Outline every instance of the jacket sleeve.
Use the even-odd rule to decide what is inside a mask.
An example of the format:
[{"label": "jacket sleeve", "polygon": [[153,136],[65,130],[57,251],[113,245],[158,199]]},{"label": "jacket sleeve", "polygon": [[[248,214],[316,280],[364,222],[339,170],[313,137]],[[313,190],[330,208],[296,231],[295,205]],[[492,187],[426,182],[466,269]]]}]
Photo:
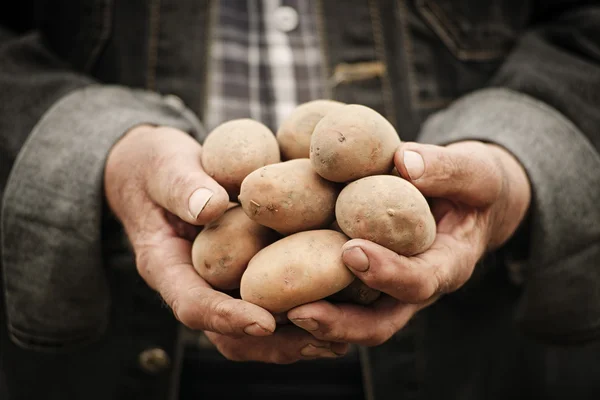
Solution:
[{"label": "jacket sleeve", "polygon": [[514,238],[527,241],[527,254],[520,260],[513,254],[514,261],[522,266],[523,290],[517,313],[518,322],[525,332],[542,340],[559,343],[587,340],[600,337],[600,32],[600,8],[597,4],[564,10],[559,17],[537,24],[522,36],[488,88],[476,91],[458,99],[446,109],[430,117],[423,126],[420,141],[440,144],[469,139],[491,142],[503,146],[518,158],[527,171],[532,187],[532,201],[524,235]]},{"label": "jacket sleeve", "polygon": [[18,35],[0,25],[0,192],[2,196],[0,249],[3,290],[6,318],[11,339],[22,346],[45,349],[59,349],[91,341],[103,333],[108,321],[109,291],[103,267],[101,239],[101,225],[103,214],[103,171],[106,157],[112,145],[130,128],[143,123],[174,126],[200,138],[203,129],[192,112],[181,103],[155,93],[118,86],[107,86],[72,70],[43,46],[43,41],[36,32]]}]

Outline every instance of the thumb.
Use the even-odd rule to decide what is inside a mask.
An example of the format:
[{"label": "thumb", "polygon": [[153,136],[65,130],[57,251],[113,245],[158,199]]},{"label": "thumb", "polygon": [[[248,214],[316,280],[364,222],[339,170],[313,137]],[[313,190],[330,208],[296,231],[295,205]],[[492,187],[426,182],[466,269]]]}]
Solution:
[{"label": "thumb", "polygon": [[146,176],[146,188],[151,199],[160,206],[168,210],[190,224],[203,225],[221,216],[226,210],[229,203],[229,197],[225,189],[207,174],[203,170],[201,163],[201,155],[202,147],[191,137],[185,133],[171,128],[161,128],[170,130],[174,132],[158,134],[156,140],[153,144],[155,154],[160,156],[151,157],[149,172]]},{"label": "thumb", "polygon": [[394,158],[395,165],[401,176],[412,183],[427,197],[445,198],[478,207],[487,206],[493,203],[499,196],[502,189],[502,170],[485,144],[478,142],[461,142],[446,146],[441,146],[422,144],[411,142],[404,142],[396,152]]}]

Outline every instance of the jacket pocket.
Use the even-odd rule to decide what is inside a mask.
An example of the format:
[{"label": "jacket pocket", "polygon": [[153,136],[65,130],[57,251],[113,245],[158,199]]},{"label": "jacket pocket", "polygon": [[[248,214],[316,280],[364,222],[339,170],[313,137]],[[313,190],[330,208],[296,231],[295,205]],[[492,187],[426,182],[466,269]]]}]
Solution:
[{"label": "jacket pocket", "polygon": [[518,36],[520,26],[526,22],[529,6],[527,0],[491,0],[487,1],[475,0],[416,0],[416,8],[420,16],[436,34],[454,56],[461,61],[491,61],[499,59],[505,56]]}]

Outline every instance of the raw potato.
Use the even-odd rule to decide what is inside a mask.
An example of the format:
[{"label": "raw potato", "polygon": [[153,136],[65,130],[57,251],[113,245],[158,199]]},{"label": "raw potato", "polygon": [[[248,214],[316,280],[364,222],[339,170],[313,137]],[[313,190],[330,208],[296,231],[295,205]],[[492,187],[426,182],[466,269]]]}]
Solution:
[{"label": "raw potato", "polygon": [[315,100],[300,105],[284,120],[276,134],[277,140],[281,151],[282,159],[287,160],[302,158],[309,158],[311,136],[316,125],[327,113],[342,106],[344,103],[331,100]]},{"label": "raw potato", "polygon": [[239,288],[241,278],[250,260],[256,253],[276,240],[277,236],[275,232],[258,224],[247,217],[241,207],[237,206],[230,209],[218,219],[206,225],[196,238],[192,248],[192,258],[194,267],[201,277],[214,287],[223,290],[229,290]]},{"label": "raw potato", "polygon": [[236,119],[222,124],[215,128],[207,137],[203,145],[202,164],[205,171],[226,189],[232,199],[237,198],[243,179],[253,171],[263,166],[280,162],[280,153],[277,141],[270,129],[261,123],[250,119]]},{"label": "raw potato", "polygon": [[399,137],[393,126],[381,115],[374,110],[360,105],[350,104],[341,107],[328,113],[316,126],[311,138],[310,159],[315,170],[324,178],[336,182],[346,182],[355,180],[366,176],[390,173],[393,167],[393,160],[394,154],[401,142]]},{"label": "raw potato", "polygon": [[342,261],[341,254],[343,245],[348,239],[344,234],[329,230],[303,231],[284,238],[262,250],[252,258],[242,278],[240,290],[242,299],[260,306],[273,313],[285,312],[297,306],[319,300],[338,292],[350,284],[355,278]]},{"label": "raw potato", "polygon": [[260,224],[271,228],[285,235],[307,230],[326,228],[333,222],[335,213],[335,202],[341,188],[337,184],[324,180],[312,168],[309,159],[296,159],[263,167],[253,172],[243,180],[239,200],[244,210],[249,217]]},{"label": "raw potato", "polygon": [[421,253],[430,247],[436,237],[436,224],[427,202],[423,195],[409,182],[401,178],[391,175],[381,175],[363,178],[346,186],[339,195],[336,205],[336,219],[343,232],[350,237],[370,240],[402,255],[409,256]]},{"label": "raw potato", "polygon": [[351,284],[337,293],[329,297],[330,300],[338,302],[348,302],[363,305],[368,305],[374,302],[380,297],[381,293],[380,291],[371,288],[365,284],[359,279],[355,279]]}]

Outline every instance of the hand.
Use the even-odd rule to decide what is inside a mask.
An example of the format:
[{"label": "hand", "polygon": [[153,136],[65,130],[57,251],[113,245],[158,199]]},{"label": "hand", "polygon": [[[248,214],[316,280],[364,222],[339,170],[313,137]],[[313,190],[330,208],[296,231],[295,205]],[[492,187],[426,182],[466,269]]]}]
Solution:
[{"label": "hand", "polygon": [[275,320],[269,312],[255,305],[236,299],[212,289],[195,271],[191,262],[191,241],[197,232],[195,228],[221,216],[227,209],[229,198],[225,190],[204,172],[201,166],[201,146],[189,135],[179,130],[163,127],[139,126],[129,131],[112,149],[107,160],[105,174],[105,191],[109,206],[122,223],[131,243],[136,256],[137,271],[150,287],[157,290],[173,311],[177,319],[192,329],[205,330],[240,336],[248,335],[257,336],[271,335],[275,328]]},{"label": "hand", "polygon": [[221,216],[227,210],[229,197],[225,190],[203,171],[201,165],[201,146],[187,134],[175,129],[163,127],[140,126],[129,131],[113,148],[108,157],[105,174],[105,191],[109,206],[122,223],[134,249],[138,272],[149,285],[160,293],[179,321],[194,330],[204,330],[209,338],[225,356],[233,360],[247,360],[282,363],[322,357],[336,357],[347,352],[347,345],[318,340],[296,327],[288,326],[275,332],[275,316],[260,307],[214,290],[195,271],[191,262],[191,244],[198,231],[197,227]]},{"label": "hand", "polygon": [[349,347],[347,343],[339,343],[319,340],[309,333],[293,325],[279,326],[273,335],[265,337],[249,337],[237,338],[210,332],[206,332],[206,336],[227,359],[234,361],[258,361],[277,364],[288,364],[303,360],[308,360],[322,358],[337,358],[347,353]]},{"label": "hand", "polygon": [[477,142],[460,142],[444,147],[404,142],[395,155],[395,164],[402,177],[412,182],[430,201],[432,211],[437,223],[437,236],[430,249],[414,257],[403,257],[372,242],[357,239],[348,241],[343,248],[343,261],[368,286],[382,291],[385,295],[369,307],[346,304],[333,304],[321,301],[301,306],[289,311],[288,318],[298,326],[305,329],[321,340],[341,341],[371,346],[383,343],[404,326],[416,312],[432,303],[442,295],[459,289],[472,275],[475,265],[485,252],[497,249],[509,239],[523,220],[530,203],[531,189],[524,169],[511,154],[499,146]]}]

